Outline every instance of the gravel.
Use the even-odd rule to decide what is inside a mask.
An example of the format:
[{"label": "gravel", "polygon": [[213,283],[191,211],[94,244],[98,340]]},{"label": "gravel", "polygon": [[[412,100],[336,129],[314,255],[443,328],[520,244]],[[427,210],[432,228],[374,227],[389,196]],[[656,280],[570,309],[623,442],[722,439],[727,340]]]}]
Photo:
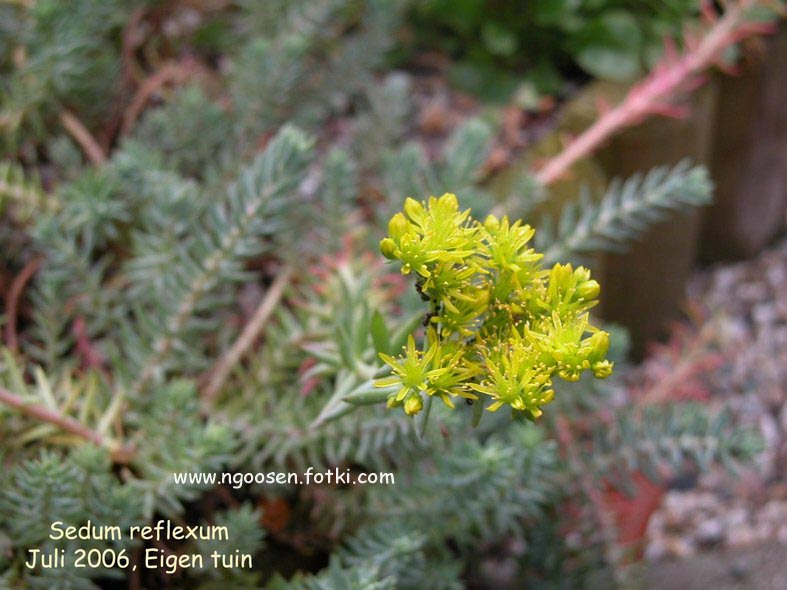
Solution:
[{"label": "gravel", "polygon": [[[766,448],[753,465],[745,466],[737,477],[717,468],[699,477],[690,489],[668,491],[661,507],[652,517],[647,531],[646,558],[654,562],[670,558],[685,558],[710,550],[738,550],[756,544],[778,542],[787,544],[787,240],[752,260],[712,267],[697,274],[690,283],[688,291],[691,304],[702,318],[696,331],[712,334],[706,343],[725,359],[702,376],[711,403],[730,407],[739,423],[759,430]],[[658,357],[646,360],[643,372],[649,363],[658,363]]]}]

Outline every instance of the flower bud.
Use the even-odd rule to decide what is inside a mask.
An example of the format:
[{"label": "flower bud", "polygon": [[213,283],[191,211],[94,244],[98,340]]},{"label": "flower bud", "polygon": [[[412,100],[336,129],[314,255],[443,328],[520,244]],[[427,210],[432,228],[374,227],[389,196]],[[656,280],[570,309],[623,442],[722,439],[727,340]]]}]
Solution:
[{"label": "flower bud", "polygon": [[484,222],[484,226],[490,233],[494,233],[499,229],[500,223],[496,216],[491,214],[487,216]]},{"label": "flower bud", "polygon": [[590,300],[594,299],[599,296],[600,290],[600,286],[598,282],[591,279],[592,280],[587,280],[583,283],[581,283],[577,289],[577,294],[585,300]]},{"label": "flower bud", "polygon": [[449,193],[445,193],[440,199],[441,204],[448,206],[454,212],[458,211],[458,206],[459,208],[457,197],[453,194]]},{"label": "flower bud", "polygon": [[380,250],[384,257],[391,260],[395,259],[396,243],[390,238],[384,238],[380,243]]},{"label": "flower bud", "polygon": [[388,227],[389,236],[395,240],[399,240],[404,234],[406,234],[409,228],[409,224],[402,213],[398,213],[393,216],[389,222]]},{"label": "flower bud", "polygon": [[404,403],[404,407],[405,413],[409,415],[413,415],[417,414],[422,410],[423,406],[423,400],[421,394],[410,394],[407,398]]},{"label": "flower bud", "polygon": [[563,265],[559,263],[556,263],[551,270],[549,279],[550,287],[553,285],[559,289],[566,289],[570,283],[570,280],[573,274],[573,269],[571,264]]},{"label": "flower bud", "polygon": [[589,280],[591,275],[590,270],[589,270],[583,266],[578,266],[574,271],[574,277],[577,283],[581,284],[582,283]]},{"label": "flower bud", "polygon": [[410,219],[414,219],[418,218],[422,216],[424,210],[423,205],[414,199],[408,196],[405,201],[404,206],[404,210]]},{"label": "flower bud", "polygon": [[590,349],[588,356],[588,360],[592,363],[597,363],[606,357],[609,347],[609,334],[603,331],[599,331],[592,334],[587,341]]}]

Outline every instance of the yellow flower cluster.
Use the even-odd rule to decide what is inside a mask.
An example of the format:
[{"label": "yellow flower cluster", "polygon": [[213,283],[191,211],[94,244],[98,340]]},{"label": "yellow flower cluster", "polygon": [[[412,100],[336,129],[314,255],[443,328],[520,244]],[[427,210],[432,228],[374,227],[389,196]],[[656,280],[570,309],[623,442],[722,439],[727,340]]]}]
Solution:
[{"label": "yellow flower cluster", "polygon": [[535,232],[529,225],[489,216],[482,224],[472,218],[469,210],[461,211],[455,194],[447,194],[424,203],[408,197],[401,212],[394,215],[389,222],[389,235],[379,244],[384,257],[402,262],[402,274],[415,274],[417,291],[431,304],[423,350],[418,348],[412,335],[401,356],[379,355],[391,367],[392,375],[374,382],[379,387],[399,386],[388,398],[388,407],[402,407],[407,414],[417,414],[423,408],[424,396],[436,396],[453,409],[453,397],[477,399],[479,393],[492,398],[488,409],[493,412],[506,403],[534,420],[542,414],[541,407],[554,399],[553,376],[575,382],[586,369],[602,379],[612,372],[612,363],[605,359],[609,345],[609,335],[590,324],[588,310],[597,303],[600,287],[586,268],[557,264],[550,270],[541,268],[541,256],[529,244]]}]

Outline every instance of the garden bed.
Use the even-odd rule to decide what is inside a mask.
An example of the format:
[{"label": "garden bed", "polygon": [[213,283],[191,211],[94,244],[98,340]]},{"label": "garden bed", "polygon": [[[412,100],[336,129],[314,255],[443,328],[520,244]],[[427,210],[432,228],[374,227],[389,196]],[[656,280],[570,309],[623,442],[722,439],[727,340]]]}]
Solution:
[{"label": "garden bed", "polygon": [[[688,287],[689,306],[700,322],[675,351],[691,362],[708,367],[680,384],[683,390],[677,394],[698,396],[711,403],[732,408],[736,420],[761,431],[765,447],[754,467],[741,470],[739,478],[715,468],[695,479],[688,478],[666,493],[662,507],[652,516],[647,535],[646,557],[654,561],[670,557],[685,558],[712,548],[737,549],[759,543],[787,543],[787,240],[751,259],[737,264],[717,265],[694,275]],[[682,368],[675,356],[658,352],[638,370],[651,378]]]}]

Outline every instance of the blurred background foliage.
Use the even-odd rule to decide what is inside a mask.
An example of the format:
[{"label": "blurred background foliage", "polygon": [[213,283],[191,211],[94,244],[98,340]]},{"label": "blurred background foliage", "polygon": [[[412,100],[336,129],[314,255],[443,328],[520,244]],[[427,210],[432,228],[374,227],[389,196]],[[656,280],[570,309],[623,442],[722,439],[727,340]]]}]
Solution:
[{"label": "blurred background foliage", "polygon": [[492,80],[498,92],[484,97],[506,100],[525,80],[539,93],[554,93],[560,91],[566,79],[574,80],[592,77],[622,82],[631,81],[647,72],[663,53],[664,39],[680,39],[683,26],[698,14],[698,3],[692,0],[546,0],[535,2],[464,0],[428,0],[414,4],[411,16],[412,43],[416,50],[437,50],[447,53],[455,60],[451,67],[451,78],[463,89],[486,92]]},{"label": "blurred background foliage", "polygon": [[[378,406],[356,407],[345,398],[365,394],[380,365],[376,352],[397,349],[423,323],[423,302],[376,253],[385,222],[406,197],[453,192],[481,218],[490,210],[527,217],[549,259],[602,266],[600,252],[625,250],[678,211],[688,213],[710,201],[713,185],[702,163],[663,161],[614,183],[586,158],[555,186],[540,180],[532,158],[539,139],[555,139],[551,158],[565,153],[555,108],[593,77],[634,81],[654,63],[664,36],[680,37],[681,20],[698,24],[696,3],[679,1],[410,2],[393,0],[24,0],[0,2],[0,284],[2,288],[0,396],[0,588],[238,588],[319,589],[594,588],[628,581],[644,532],[621,533],[629,516],[606,506],[614,494],[645,496],[717,464],[731,471],[752,462],[763,447],[760,435],[717,404],[699,404],[697,396],[672,396],[650,382],[632,389],[627,329],[608,323],[618,375],[606,384],[584,380],[562,387],[544,419],[535,425],[499,411],[472,428],[473,407],[434,411],[428,429],[418,438],[410,418]],[[227,524],[232,530],[223,550],[252,553],[253,571],[193,571],[174,578],[109,569],[26,570],[26,549],[64,547],[47,538],[49,521],[140,524],[163,518]],[[174,485],[172,472],[301,472],[308,467],[394,472],[394,486],[231,486]],[[729,4],[736,26],[758,19],[755,0]],[[208,553],[213,545],[168,543],[166,551]]]}]

